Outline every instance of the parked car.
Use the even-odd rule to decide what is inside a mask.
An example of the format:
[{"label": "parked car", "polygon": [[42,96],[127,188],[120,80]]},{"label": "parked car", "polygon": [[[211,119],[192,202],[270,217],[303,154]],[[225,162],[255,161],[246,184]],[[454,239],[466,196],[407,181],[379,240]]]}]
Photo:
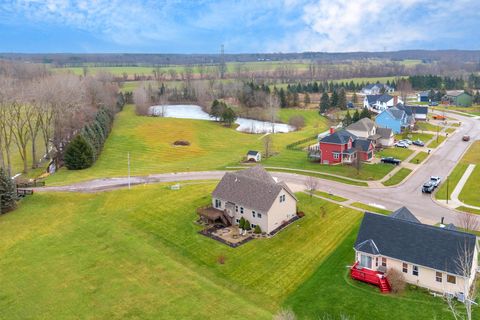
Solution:
[{"label": "parked car", "polygon": [[441,177],[437,176],[431,176],[430,181],[431,182],[433,183],[435,188],[439,186],[437,185],[439,185],[441,181]]},{"label": "parked car", "polygon": [[434,101],[433,101],[429,103],[429,106],[437,106],[440,104],[438,102]]},{"label": "parked car", "polygon": [[408,143],[401,141],[399,141],[395,143],[394,146],[397,147],[403,148],[407,148],[409,147]]},{"label": "parked car", "polygon": [[432,118],[436,120],[445,120],[447,119],[446,116],[440,115],[433,115]]},{"label": "parked car", "polygon": [[401,162],[401,160],[391,157],[382,157],[381,160],[382,163],[391,163],[389,164],[399,165]]},{"label": "parked car", "polygon": [[422,193],[432,193],[434,191],[435,187],[434,183],[430,181],[426,182],[422,187]]},{"label": "parked car", "polygon": [[421,147],[425,146],[425,143],[422,141],[418,139],[414,141],[413,140],[412,144],[417,146],[421,146]]},{"label": "parked car", "polygon": [[408,139],[403,139],[402,141],[408,144],[409,145],[413,144],[412,143],[412,141]]},{"label": "parked car", "polygon": [[466,142],[470,141],[470,136],[468,135],[464,135],[462,138],[462,140]]}]

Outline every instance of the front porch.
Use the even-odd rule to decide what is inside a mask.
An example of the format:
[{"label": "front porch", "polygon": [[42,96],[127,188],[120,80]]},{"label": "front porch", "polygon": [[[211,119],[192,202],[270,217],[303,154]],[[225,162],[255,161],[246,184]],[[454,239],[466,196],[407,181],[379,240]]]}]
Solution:
[{"label": "front porch", "polygon": [[378,286],[382,293],[389,293],[391,290],[388,281],[383,272],[368,269],[359,265],[359,260],[350,268],[350,274],[351,278],[357,280],[368,283]]}]

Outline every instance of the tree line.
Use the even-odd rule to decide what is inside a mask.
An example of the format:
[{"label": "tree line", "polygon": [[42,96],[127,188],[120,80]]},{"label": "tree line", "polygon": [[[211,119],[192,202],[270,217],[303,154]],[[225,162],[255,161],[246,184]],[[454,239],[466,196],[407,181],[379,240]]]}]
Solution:
[{"label": "tree line", "polygon": [[474,75],[470,75],[468,83],[461,77],[453,77],[433,75],[429,74],[430,75],[419,75],[409,76],[409,80],[411,84],[413,89],[418,90],[440,89],[451,90],[461,90],[465,89],[467,83],[470,85],[470,88],[478,88],[480,83],[480,78]]}]

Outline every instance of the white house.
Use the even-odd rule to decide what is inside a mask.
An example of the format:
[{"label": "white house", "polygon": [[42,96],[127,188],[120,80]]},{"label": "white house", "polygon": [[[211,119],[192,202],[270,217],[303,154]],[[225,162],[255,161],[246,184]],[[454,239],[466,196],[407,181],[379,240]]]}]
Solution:
[{"label": "white house", "polygon": [[251,168],[235,172],[230,172],[225,174],[215,189],[212,194],[212,207],[222,213],[224,218],[232,225],[238,224],[242,217],[250,222],[252,228],[259,226],[263,232],[271,233],[296,216],[297,210],[297,199],[294,194],[284,182],[278,182],[261,166],[256,166]]},{"label": "white house", "polygon": [[400,100],[398,96],[392,96],[388,94],[381,94],[377,95],[367,95],[364,97],[364,101],[363,106],[373,112],[378,113],[382,112],[388,108],[395,106],[399,103],[403,103],[401,99]]},{"label": "white house", "polygon": [[453,294],[459,296],[469,291],[475,279],[478,265],[478,243],[475,235],[458,231],[451,225],[444,228],[423,224],[404,206],[388,216],[366,212],[363,219],[354,245],[356,266],[351,270],[357,273],[371,274],[375,273],[380,277],[390,269],[394,269],[402,273],[406,282],[437,292]]},{"label": "white house", "polygon": [[386,84],[377,83],[375,84],[369,84],[362,88],[362,93],[366,94],[367,95],[377,95],[383,93],[393,93],[394,91],[394,89]]},{"label": "white house", "polygon": [[261,160],[261,153],[257,151],[250,150],[247,154],[247,161],[260,162]]},{"label": "white house", "polygon": [[394,143],[394,135],[391,129],[379,127],[375,122],[368,118],[363,118],[358,121],[346,127],[346,130],[352,134],[358,137],[367,139],[371,140],[376,147],[382,146],[383,147],[391,147]]}]

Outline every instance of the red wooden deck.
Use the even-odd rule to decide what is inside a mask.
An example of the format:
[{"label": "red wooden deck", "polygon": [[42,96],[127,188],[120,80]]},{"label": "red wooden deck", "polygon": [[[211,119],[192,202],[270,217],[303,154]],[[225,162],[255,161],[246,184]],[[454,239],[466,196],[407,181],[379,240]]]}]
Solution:
[{"label": "red wooden deck", "polygon": [[378,286],[382,293],[386,293],[390,292],[390,286],[386,278],[383,273],[377,271],[371,270],[364,268],[358,266],[359,262],[358,261],[351,267],[350,274],[353,279],[372,284]]}]

